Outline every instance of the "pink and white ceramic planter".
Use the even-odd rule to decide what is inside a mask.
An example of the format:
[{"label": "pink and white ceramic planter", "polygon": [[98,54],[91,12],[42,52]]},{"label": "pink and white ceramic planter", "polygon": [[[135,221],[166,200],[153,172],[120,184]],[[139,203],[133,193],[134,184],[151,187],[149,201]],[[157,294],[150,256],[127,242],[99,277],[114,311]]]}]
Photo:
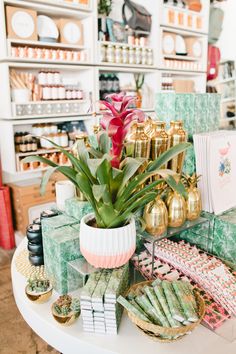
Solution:
[{"label": "pink and white ceramic planter", "polygon": [[135,251],[136,245],[136,228],[134,219],[131,219],[130,223],[122,227],[111,229],[104,229],[92,227],[86,224],[88,221],[94,218],[94,214],[88,214],[82,218],[80,225],[80,251],[87,261],[96,268],[114,268],[119,267],[127,263]]}]

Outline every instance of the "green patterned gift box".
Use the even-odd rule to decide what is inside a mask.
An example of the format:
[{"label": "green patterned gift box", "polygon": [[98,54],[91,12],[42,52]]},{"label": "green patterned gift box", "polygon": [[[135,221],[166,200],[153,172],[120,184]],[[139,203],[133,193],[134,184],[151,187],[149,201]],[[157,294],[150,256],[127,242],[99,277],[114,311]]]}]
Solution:
[{"label": "green patterned gift box", "polygon": [[68,216],[64,214],[60,214],[60,215],[49,218],[46,218],[42,220],[42,231],[44,235],[48,234],[52,231],[60,228],[66,226],[71,226],[75,224],[78,224],[78,222],[75,218]]},{"label": "green patterned gift box", "polygon": [[[45,230],[46,225],[43,221],[44,227],[43,236],[44,258],[45,270],[52,283],[53,287],[57,292],[61,294],[65,294],[69,292],[74,290],[75,285],[73,282],[73,274],[68,280],[68,274],[67,263],[78,258],[82,256],[80,252],[79,241],[79,231],[75,229],[70,226],[62,226],[50,231],[46,227],[46,233]],[[50,224],[56,218],[50,218]]]},{"label": "green patterned gift box", "polygon": [[204,250],[232,264],[236,264],[236,207],[222,214],[217,216],[213,214],[206,212],[202,212],[202,216],[208,220],[209,224],[205,223],[201,225],[196,226],[189,230],[181,232],[176,239],[183,239],[188,242],[195,245]]},{"label": "green patterned gift box", "polygon": [[220,112],[220,94],[212,94],[206,93],[198,94],[192,93],[186,94],[164,93],[158,93],[156,96],[155,109],[158,119],[165,121],[167,124],[167,128],[169,128],[169,124],[171,120],[182,120],[184,124],[184,127],[187,131],[190,137],[194,134],[203,132],[216,130],[219,128]]},{"label": "green patterned gift box", "polygon": [[83,216],[85,216],[85,215],[93,212],[93,208],[91,207],[90,203],[86,201],[82,201],[78,200],[78,198],[74,197],[76,198],[67,199],[65,203],[65,212],[67,215],[72,217],[76,219],[78,223],[79,222],[80,222]]}]

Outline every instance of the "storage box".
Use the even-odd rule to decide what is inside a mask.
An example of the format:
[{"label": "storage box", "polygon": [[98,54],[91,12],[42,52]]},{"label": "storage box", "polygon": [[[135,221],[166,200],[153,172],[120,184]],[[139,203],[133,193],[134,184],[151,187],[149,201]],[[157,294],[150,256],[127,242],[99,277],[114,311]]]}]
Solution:
[{"label": "storage box", "polygon": [[[53,287],[57,292],[61,294],[65,294],[75,289],[75,288],[79,282],[79,278],[75,285],[73,284],[74,274],[70,273],[68,278],[68,272],[67,263],[78,258],[82,256],[80,251],[79,242],[79,232],[70,226],[64,226],[52,229],[48,228],[45,233],[45,219],[43,222],[44,227],[43,230],[43,237],[44,259],[45,270],[48,276],[52,283]],[[59,217],[55,217],[50,219],[51,224],[54,219]]]},{"label": "storage box", "polygon": [[93,208],[91,207],[90,203],[86,201],[82,201],[78,200],[78,198],[74,197],[76,198],[71,198],[65,201],[65,213],[70,216],[74,218],[78,221],[79,223],[82,218],[85,215],[93,212]]},{"label": "storage box", "polygon": [[222,259],[231,263],[236,263],[236,207],[218,216],[207,212],[202,212],[202,216],[209,220],[209,227],[205,224],[197,226],[188,231],[181,232],[177,239],[183,239],[188,242],[196,245],[200,248]]},{"label": "storage box", "polygon": [[68,44],[81,45],[81,47],[84,43],[83,32],[83,25],[80,20],[70,19],[61,19],[56,23],[58,23],[58,27],[60,32],[60,42],[63,43]]},{"label": "storage box", "polygon": [[28,9],[17,7],[10,6],[6,6],[6,12],[7,32],[8,38],[22,39],[27,40],[37,41],[37,15],[36,11]]}]

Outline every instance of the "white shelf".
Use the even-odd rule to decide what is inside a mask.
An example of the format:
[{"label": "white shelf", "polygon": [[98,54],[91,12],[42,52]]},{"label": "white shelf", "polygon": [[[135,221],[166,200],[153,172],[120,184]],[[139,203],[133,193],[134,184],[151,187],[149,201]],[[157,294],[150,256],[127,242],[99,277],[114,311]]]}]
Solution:
[{"label": "white shelf", "polygon": [[90,12],[92,10],[91,6],[92,0],[89,1],[90,5],[89,6],[81,4],[78,3],[78,4],[61,0],[31,0],[29,1],[41,4],[42,2],[45,4],[49,5],[53,5],[57,7],[61,7],[65,9],[73,9],[77,10],[86,11]]},{"label": "white shelf", "polygon": [[[37,151],[33,152],[26,152],[24,153],[20,152],[16,153],[16,157],[21,158],[19,157],[24,157],[38,155],[50,153],[60,152],[60,150],[58,149],[38,149]],[[68,147],[64,147],[64,150],[68,151],[72,148]]]},{"label": "white shelf", "polygon": [[187,8],[183,8],[176,6],[174,6],[166,4],[164,5],[164,9],[168,9],[173,10],[180,11],[187,14],[197,15],[201,16],[203,15],[202,12],[198,12],[190,10]]},{"label": "white shelf", "polygon": [[153,49],[149,46],[133,45],[126,43],[115,42],[107,41],[99,41],[99,45],[110,45],[123,47],[127,47],[137,49],[135,48],[144,49],[142,48],[149,49]]},{"label": "white shelf", "polygon": [[160,70],[167,72],[179,74],[181,73],[196,76],[194,75],[206,74],[206,72],[204,71],[195,71],[183,69],[178,69],[162,67],[161,66]]},{"label": "white shelf", "polygon": [[236,77],[234,77],[225,79],[219,81],[218,84],[223,84],[234,81],[236,80]]},{"label": "white shelf", "polygon": [[225,122],[223,123],[228,122],[236,121],[236,117],[231,117],[233,118],[224,117],[226,118],[220,119],[220,122]]},{"label": "white shelf", "polygon": [[165,31],[171,32],[185,36],[198,37],[202,37],[208,34],[207,33],[207,32],[202,31],[198,31],[191,29],[182,29],[184,28],[180,26],[176,26],[162,23],[161,26]]},{"label": "white shelf", "polygon": [[10,56],[2,59],[0,61],[1,62],[11,61],[13,63],[23,63],[28,64],[26,63],[33,64],[41,64],[39,63],[46,64],[53,64],[61,66],[63,65],[66,66],[79,66],[77,65],[83,66],[94,65],[88,62],[76,61],[59,60],[43,59],[36,59],[22,58],[18,58]]},{"label": "white shelf", "polygon": [[13,44],[21,45],[22,46],[27,46],[40,47],[61,48],[72,49],[83,50],[87,48],[83,45],[75,45],[57,42],[50,42],[36,41],[17,39],[8,39],[7,41],[9,46],[10,46]]},{"label": "white shelf", "polygon": [[46,3],[41,1],[40,2],[36,1],[27,1],[21,0],[23,1],[15,0],[3,0],[4,4],[9,5],[26,8],[32,9],[40,13],[57,16],[57,15],[61,15],[64,17],[83,19],[89,16],[90,16],[90,11],[85,11],[74,6],[55,6],[55,1],[51,0],[46,0]]},{"label": "white shelf", "polygon": [[227,97],[229,98],[225,98],[221,99],[221,103],[227,103],[233,101],[235,101],[236,99],[236,97]]},{"label": "white shelf", "polygon": [[163,54],[163,57],[166,59],[183,60],[181,61],[200,61],[203,59],[201,58],[193,57],[186,55],[186,56],[166,54]]},{"label": "white shelf", "polygon": [[139,65],[121,64],[104,63],[106,62],[97,64],[97,66],[100,71],[123,72],[138,72],[142,73],[149,72],[153,72],[157,70],[158,69],[154,66]]}]

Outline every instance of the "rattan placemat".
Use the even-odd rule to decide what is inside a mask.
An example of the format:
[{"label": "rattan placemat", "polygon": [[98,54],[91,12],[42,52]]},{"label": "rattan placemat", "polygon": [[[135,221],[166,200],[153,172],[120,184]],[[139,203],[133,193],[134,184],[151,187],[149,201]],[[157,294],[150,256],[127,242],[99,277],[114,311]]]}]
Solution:
[{"label": "rattan placemat", "polygon": [[44,266],[35,266],[31,265],[28,258],[29,254],[28,250],[26,249],[24,250],[22,250],[16,258],[15,261],[15,263],[17,271],[27,278],[36,278],[41,280],[46,279],[47,279],[46,276]]}]

